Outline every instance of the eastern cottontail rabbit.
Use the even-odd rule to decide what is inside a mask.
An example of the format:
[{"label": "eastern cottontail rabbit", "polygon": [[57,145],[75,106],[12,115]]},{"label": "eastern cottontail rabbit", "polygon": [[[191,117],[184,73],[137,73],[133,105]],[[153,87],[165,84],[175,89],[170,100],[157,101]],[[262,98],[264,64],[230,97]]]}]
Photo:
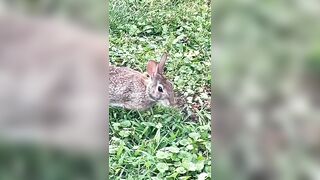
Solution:
[{"label": "eastern cottontail rabbit", "polygon": [[152,60],[149,61],[146,68],[148,76],[147,75],[131,69],[126,67],[120,67],[110,66],[110,74],[109,98],[111,106],[115,106],[122,107],[128,109],[144,110],[153,106],[158,102],[166,106],[173,105],[174,103],[174,97],[173,86],[171,82],[167,80],[164,74],[164,66],[167,59],[167,54],[165,53],[162,57],[159,63]]}]

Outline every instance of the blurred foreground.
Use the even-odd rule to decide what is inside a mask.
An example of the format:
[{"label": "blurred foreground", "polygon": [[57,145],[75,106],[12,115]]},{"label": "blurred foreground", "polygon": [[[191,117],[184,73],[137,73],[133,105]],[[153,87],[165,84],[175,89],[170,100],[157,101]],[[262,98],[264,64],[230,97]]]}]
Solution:
[{"label": "blurred foreground", "polygon": [[214,156],[216,160],[213,165],[216,179],[242,179],[263,180],[268,179],[291,180],[320,180],[320,68],[320,2],[315,0],[256,1],[252,0],[244,1],[232,1],[219,1],[214,3],[213,20],[213,75],[214,79],[213,90],[214,95],[212,104],[214,105],[213,122]]},{"label": "blurred foreground", "polygon": [[[49,1],[2,1],[0,5],[0,151],[0,179],[100,179],[105,179],[107,163],[107,108],[107,34],[100,34],[99,29],[105,21],[106,17],[99,23],[91,21],[88,15],[81,16],[82,10],[76,8],[79,1],[62,5],[57,2]],[[59,12],[72,12],[77,15],[65,15]],[[68,7],[73,7],[73,11],[62,11]],[[106,3],[100,3],[99,7],[107,8]],[[95,13],[100,12],[96,7]]]}]

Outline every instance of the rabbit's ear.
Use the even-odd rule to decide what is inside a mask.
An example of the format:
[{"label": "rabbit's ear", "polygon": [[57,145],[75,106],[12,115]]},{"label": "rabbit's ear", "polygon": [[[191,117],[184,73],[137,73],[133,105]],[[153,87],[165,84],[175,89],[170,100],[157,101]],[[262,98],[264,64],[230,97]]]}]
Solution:
[{"label": "rabbit's ear", "polygon": [[157,74],[158,70],[158,63],[153,60],[150,60],[147,65],[147,72],[150,77],[153,77]]},{"label": "rabbit's ear", "polygon": [[164,53],[162,56],[158,66],[158,72],[159,74],[163,74],[164,70],[165,63],[167,60],[167,55],[168,57],[167,53]]}]

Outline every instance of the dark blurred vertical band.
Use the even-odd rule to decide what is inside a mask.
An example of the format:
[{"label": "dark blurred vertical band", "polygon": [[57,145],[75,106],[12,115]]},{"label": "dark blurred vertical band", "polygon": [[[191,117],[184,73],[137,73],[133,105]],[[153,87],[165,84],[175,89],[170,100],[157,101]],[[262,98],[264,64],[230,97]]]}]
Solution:
[{"label": "dark blurred vertical band", "polygon": [[107,1],[68,0],[64,1],[24,0],[0,1],[0,179],[106,179],[108,167],[108,49],[108,6]]},{"label": "dark blurred vertical band", "polygon": [[[107,120],[106,124],[107,122],[106,141],[107,146],[106,151],[107,162],[105,170],[106,168],[107,173],[106,174],[108,180],[109,178],[109,78],[107,75],[107,97],[106,95],[107,103]],[[110,48],[109,39],[109,32],[110,34],[109,27],[110,27],[109,20],[109,0],[107,0],[106,4],[107,6],[106,11],[107,9],[107,29],[106,27],[107,35],[107,69],[107,74],[109,74],[109,46]]]},{"label": "dark blurred vertical band", "polygon": [[256,1],[252,0],[238,1],[233,0],[227,1],[213,1],[212,27],[213,31],[212,36],[213,91],[212,104],[213,110],[212,117],[214,160],[213,166],[215,174],[213,174],[214,179],[235,179],[239,180],[246,179],[279,179],[284,180],[319,179],[320,165],[319,159],[320,145],[320,110],[320,38],[320,5],[319,1],[286,0],[282,1]]}]

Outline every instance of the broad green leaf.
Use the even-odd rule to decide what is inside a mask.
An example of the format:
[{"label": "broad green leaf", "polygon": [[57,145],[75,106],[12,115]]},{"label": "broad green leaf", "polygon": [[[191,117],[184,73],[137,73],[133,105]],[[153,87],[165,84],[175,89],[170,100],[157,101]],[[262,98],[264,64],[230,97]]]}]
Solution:
[{"label": "broad green leaf", "polygon": [[184,140],[179,141],[179,144],[185,146],[189,144],[189,141],[186,139],[182,139]]},{"label": "broad green leaf", "polygon": [[113,127],[116,131],[119,130],[120,123],[113,123],[112,127],[113,125]]},{"label": "broad green leaf", "polygon": [[131,122],[128,120],[121,122],[121,126],[124,127],[130,127],[131,126]]},{"label": "broad green leaf", "polygon": [[192,150],[193,149],[193,145],[189,145],[186,147],[188,150]]},{"label": "broad green leaf", "polygon": [[186,169],[182,167],[178,167],[176,170],[177,173],[182,174],[186,173],[188,171],[184,170]]},{"label": "broad green leaf", "polygon": [[171,146],[173,147],[168,147],[167,150],[173,153],[177,153],[181,150],[177,147]]},{"label": "broad green leaf", "polygon": [[130,135],[130,131],[123,130],[122,129],[119,133],[120,136],[124,137],[128,137]]},{"label": "broad green leaf", "polygon": [[196,170],[201,171],[204,167],[204,161],[200,161],[195,164],[196,166]]},{"label": "broad green leaf", "polygon": [[196,166],[193,162],[189,161],[183,161],[182,164],[182,166],[188,170],[189,171],[196,171]]},{"label": "broad green leaf", "polygon": [[204,173],[199,174],[198,176],[198,180],[204,180],[208,177],[208,173],[202,172]]},{"label": "broad green leaf", "polygon": [[159,171],[159,172],[163,173],[169,169],[169,166],[165,163],[158,163],[156,166]]},{"label": "broad green leaf", "polygon": [[200,138],[200,134],[196,132],[193,132],[189,134],[190,137],[195,140],[199,140],[197,139]]},{"label": "broad green leaf", "polygon": [[156,153],[156,157],[159,159],[168,159],[170,157],[170,153],[161,151],[159,151]]}]

